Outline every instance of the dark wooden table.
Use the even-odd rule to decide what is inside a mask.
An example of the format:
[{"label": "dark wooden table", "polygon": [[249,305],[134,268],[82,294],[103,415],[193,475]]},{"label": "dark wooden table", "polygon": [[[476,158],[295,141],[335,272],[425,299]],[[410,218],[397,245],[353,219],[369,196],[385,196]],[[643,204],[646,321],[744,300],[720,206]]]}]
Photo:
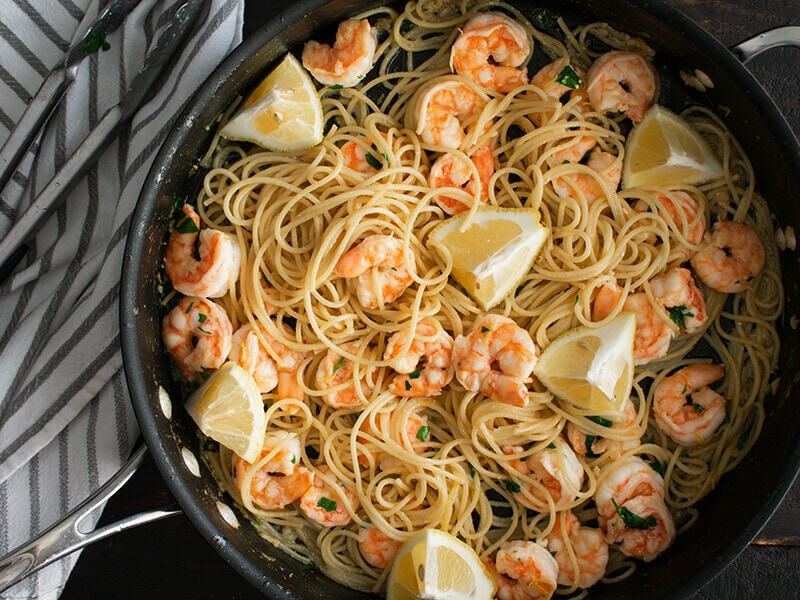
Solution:
[{"label": "dark wooden table", "polygon": [[[116,535],[84,550],[61,597],[65,600],[93,598],[173,600],[190,598],[213,599],[260,598],[260,594],[223,561],[184,516],[182,515]],[[727,600],[800,598],[800,482],[796,482],[780,507],[753,543],[714,580],[700,591],[693,600]],[[665,0],[710,30],[728,47],[766,29],[789,24],[800,25],[800,0]],[[751,69],[783,111],[796,134],[800,135],[800,49],[779,49],[752,61]],[[152,461],[148,459],[140,470],[108,504],[102,520],[108,522],[144,509],[166,505],[172,498]],[[261,22],[252,15],[271,10],[265,5],[280,6],[268,0],[251,0],[246,15],[246,33]]]}]

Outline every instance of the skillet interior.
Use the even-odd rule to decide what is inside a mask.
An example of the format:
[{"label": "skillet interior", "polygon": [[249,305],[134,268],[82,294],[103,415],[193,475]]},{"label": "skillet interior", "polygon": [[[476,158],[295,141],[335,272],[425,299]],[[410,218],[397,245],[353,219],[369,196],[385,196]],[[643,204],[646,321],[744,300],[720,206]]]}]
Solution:
[{"label": "skillet interior", "polygon": [[[230,498],[222,497],[208,471],[200,464],[200,476],[192,475],[181,452],[186,448],[196,455],[200,442],[194,425],[182,410],[179,392],[173,385],[160,340],[159,273],[174,200],[186,197],[191,187],[190,173],[195,160],[207,149],[211,134],[205,127],[236,98],[258,82],[288,50],[299,54],[302,43],[340,20],[378,2],[306,0],[290,7],[244,42],[209,79],[182,116],[157,157],[134,215],[125,256],[121,297],[122,345],[128,384],[143,434],[160,470],[182,508],[202,534],[235,569],[266,595],[276,598],[348,597],[370,599],[374,596],[345,589],[316,572],[309,571],[261,539],[240,514],[238,528],[231,527],[221,516],[216,502],[230,503]],[[725,120],[750,155],[762,191],[782,226],[791,224],[800,229],[800,205],[783,200],[800,197],[800,147],[782,116],[754,78],[725,48],[681,14],[653,0],[630,3],[626,0],[550,0],[543,2],[516,2],[525,13],[545,7],[575,23],[604,20],[629,33],[647,32],[656,51],[656,64],[663,77],[662,102],[679,111],[687,102],[706,102],[731,110]],[[633,577],[615,586],[596,585],[589,598],[680,598],[689,596],[723,569],[755,535],[781,501],[800,465],[800,444],[793,435],[800,425],[800,401],[794,380],[800,350],[787,343],[792,331],[784,318],[778,328],[784,342],[781,354],[781,385],[775,397],[768,399],[766,421],[758,443],[741,465],[727,475],[701,505],[701,520],[653,563],[640,565]],[[697,67],[712,76],[716,87],[705,96],[688,96],[676,76],[679,69]],[[800,263],[789,253],[784,253],[782,266],[787,295],[787,315],[797,313]],[[174,400],[172,419],[166,417],[159,401],[159,385],[167,389]]]}]

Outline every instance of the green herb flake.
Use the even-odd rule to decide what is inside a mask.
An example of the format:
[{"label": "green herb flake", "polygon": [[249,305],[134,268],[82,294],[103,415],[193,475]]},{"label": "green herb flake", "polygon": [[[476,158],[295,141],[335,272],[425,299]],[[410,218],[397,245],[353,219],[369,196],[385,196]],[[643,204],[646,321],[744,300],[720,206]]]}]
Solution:
[{"label": "green herb flake", "polygon": [[473,465],[469,462],[467,462],[467,464],[470,474],[471,478],[475,476],[477,472]]},{"label": "green herb flake", "polygon": [[485,333],[490,332],[490,328],[486,327],[487,326],[482,326],[481,329],[482,332]]},{"label": "green herb flake", "polygon": [[617,513],[622,519],[626,527],[630,529],[646,530],[656,526],[657,522],[656,518],[652,515],[650,515],[646,518],[637,515],[625,507],[620,507],[612,497],[613,505]]},{"label": "green herb flake", "polygon": [[510,480],[501,480],[506,490],[512,493],[519,493],[521,490],[521,486],[517,482]]},{"label": "green herb flake", "polygon": [[582,83],[580,76],[568,65],[566,65],[557,78],[557,82],[572,89],[577,89]]},{"label": "green herb flake", "polygon": [[406,391],[410,391],[412,388],[412,384],[409,382],[411,381],[406,380],[405,383],[405,387]]},{"label": "green herb flake", "polygon": [[421,375],[421,370],[416,370],[408,374],[409,379],[418,379]]},{"label": "green herb flake", "polygon": [[430,427],[426,425],[422,425],[418,430],[416,434],[416,438],[421,441],[426,441],[429,435],[430,431]]},{"label": "green herb flake", "polygon": [[334,90],[338,90],[343,88],[343,86],[339,84],[335,84],[328,86],[330,89]]},{"label": "green herb flake", "polygon": [[669,317],[675,324],[679,326],[682,331],[685,331],[686,329],[685,323],[686,317],[693,317],[696,315],[685,306],[678,306],[674,307],[670,310]]},{"label": "green herb flake", "polygon": [[704,411],[704,407],[701,405],[697,403],[693,403],[692,406],[696,413],[701,413]]},{"label": "green herb flake", "polygon": [[383,163],[371,153],[366,153],[365,158],[366,162],[374,169],[379,170],[383,167]]},{"label": "green herb flake", "polygon": [[184,315],[185,314],[189,314],[191,312],[194,302],[195,301],[193,301],[189,303],[189,305],[185,311]]},{"label": "green herb flake", "polygon": [[591,435],[586,437],[584,444],[586,452],[587,457],[591,458],[595,458],[600,456],[594,452],[592,447],[595,440],[596,440],[596,436]]},{"label": "green herb flake", "polygon": [[332,512],[336,510],[337,506],[336,502],[323,496],[319,499],[317,503],[317,507],[321,508],[327,512]]},{"label": "green herb flake", "polygon": [[88,54],[95,53],[99,50],[106,51],[110,49],[110,45],[106,40],[106,31],[101,31],[96,34],[94,32],[90,32],[86,39],[86,44],[82,47],[82,51]]},{"label": "green herb flake", "polygon": [[400,33],[407,33],[413,29],[414,27],[414,23],[408,19],[404,19],[399,28]]},{"label": "green herb flake", "polygon": [[334,373],[341,368],[347,365],[347,361],[344,357],[340,357],[336,364],[334,365],[332,373],[333,372]]},{"label": "green herb flake", "polygon": [[212,335],[212,332],[204,329],[202,327],[198,327],[198,330],[204,334],[208,335]]},{"label": "green herb flake", "polygon": [[548,444],[547,449],[556,449],[556,446],[554,442],[550,442],[552,443]]},{"label": "green herb flake", "polygon": [[610,427],[613,425],[612,421],[602,417],[598,416],[589,416],[588,419],[593,422],[604,427]]},{"label": "green herb flake", "polygon": [[195,233],[199,231],[199,227],[197,225],[194,220],[187,215],[184,215],[183,218],[178,221],[175,226],[176,231],[181,234]]},{"label": "green herb flake", "polygon": [[202,313],[199,313],[198,315],[198,319],[199,323],[205,323],[207,319],[208,318],[206,314]]}]

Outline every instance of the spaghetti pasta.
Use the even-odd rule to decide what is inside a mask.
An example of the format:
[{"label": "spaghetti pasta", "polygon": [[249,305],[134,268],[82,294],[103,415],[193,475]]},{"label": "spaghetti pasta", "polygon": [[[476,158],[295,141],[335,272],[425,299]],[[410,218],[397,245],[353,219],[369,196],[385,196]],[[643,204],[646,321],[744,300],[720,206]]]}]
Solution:
[{"label": "spaghetti pasta", "polygon": [[[321,87],[326,132],[322,144],[291,156],[219,140],[196,204],[204,226],[233,234],[242,253],[238,281],[219,301],[235,327],[250,325],[275,362],[283,383],[264,395],[269,432],[287,434],[258,463],[245,465],[222,446],[206,456],[223,488],[246,510],[263,537],[349,587],[381,591],[391,563],[374,556],[363,530],[371,529],[391,548],[424,527],[438,528],[462,538],[487,560],[509,540],[542,540],[557,533],[561,546],[568,547],[570,576],[557,592],[580,597],[580,561],[556,515],[572,512],[583,526],[608,526],[595,504],[595,492],[615,465],[634,455],[645,459],[664,481],[663,501],[680,531],[702,516],[695,505],[737,464],[758,437],[779,345],[774,323],[783,310],[783,292],[768,208],[756,191],[754,173],[745,153],[714,113],[696,106],[682,115],[705,137],[725,168],[723,178],[698,186],[618,189],[617,178],[625,154],[626,120],[594,110],[578,84],[557,95],[530,82],[499,94],[449,70],[449,51],[465,22],[480,11],[501,11],[522,25],[540,63],[560,60],[580,76],[599,55],[597,48],[633,50],[653,58],[645,43],[598,23],[570,29],[561,20],[562,39],[541,32],[514,8],[501,2],[410,2],[400,14],[386,8],[359,15],[379,30],[375,71],[356,88]],[[556,398],[535,380],[527,382],[527,402],[517,407],[466,389],[455,377],[412,398],[391,391],[396,365],[386,352],[393,335],[406,336],[398,355],[408,354],[419,323],[430,323],[453,338],[466,335],[484,315],[469,295],[449,278],[449,268],[426,243],[430,230],[447,218],[427,177],[435,159],[447,153],[468,163],[478,148],[491,147],[495,170],[488,179],[485,202],[493,206],[536,209],[550,232],[550,241],[514,293],[490,311],[512,319],[541,350],[570,328],[603,324],[631,306],[625,302],[636,293],[657,304],[650,281],[682,265],[703,244],[692,229],[716,219],[743,222],[756,231],[766,251],[766,266],[744,291],[726,295],[698,282],[709,318],[690,334],[664,314],[668,348],[664,356],[649,356],[637,367],[626,419],[617,424]],[[679,368],[710,359],[724,366],[725,378],[716,389],[726,400],[726,421],[700,444],[681,446],[656,426],[652,395],[660,382]],[[288,484],[277,471],[263,490],[250,484],[256,474],[290,446],[297,464],[313,473],[322,498],[346,518],[334,524],[310,515],[296,502],[265,510],[254,496]],[[417,100],[431,84],[453,81],[481,100],[462,117],[463,138],[455,149],[422,137],[413,118]],[[378,258],[363,249],[364,273],[348,278],[338,261],[370,236],[391,236]],[[610,583],[630,575],[636,564],[612,543],[603,581]],[[409,378],[419,377],[429,353],[448,352],[440,336],[423,332],[419,366],[405,371]],[[446,191],[472,212],[483,203],[478,191],[454,185]],[[602,288],[618,289],[602,319],[592,310]],[[694,211],[663,210],[688,198]],[[358,286],[376,298],[373,305],[359,300]],[[595,150],[603,167],[586,162]],[[247,471],[245,486],[237,477],[237,468]]]}]

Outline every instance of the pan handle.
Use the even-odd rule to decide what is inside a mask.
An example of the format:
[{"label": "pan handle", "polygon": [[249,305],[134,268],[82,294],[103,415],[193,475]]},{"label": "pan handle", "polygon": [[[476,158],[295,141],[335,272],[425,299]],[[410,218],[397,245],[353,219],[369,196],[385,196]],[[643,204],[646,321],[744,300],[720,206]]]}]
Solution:
[{"label": "pan handle", "polygon": [[785,46],[800,47],[800,26],[786,26],[769,30],[753,37],[732,47],[731,50],[741,62],[746,64],[751,59],[764,51],[777,47]]},{"label": "pan handle", "polygon": [[63,519],[38,537],[22,545],[4,557],[0,558],[0,593],[40,569],[65,556],[90,544],[130,528],[179,514],[179,510],[169,508],[143,512],[131,516],[88,533],[81,531],[80,527],[82,520],[104,503],[125,484],[141,464],[146,454],[146,446],[143,445],[133,454],[125,465],[104,485]]}]

